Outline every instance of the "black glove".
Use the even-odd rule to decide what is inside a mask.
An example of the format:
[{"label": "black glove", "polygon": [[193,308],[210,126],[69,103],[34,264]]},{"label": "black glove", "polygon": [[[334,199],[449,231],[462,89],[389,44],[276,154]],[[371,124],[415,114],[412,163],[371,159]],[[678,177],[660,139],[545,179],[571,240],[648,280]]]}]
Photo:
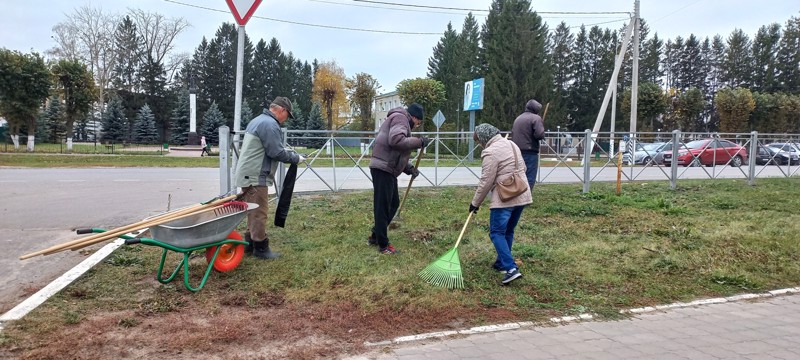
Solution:
[{"label": "black glove", "polygon": [[411,171],[410,176],[411,174],[412,178],[416,178],[420,174],[418,169],[416,167],[412,166],[411,165],[410,173]]},{"label": "black glove", "polygon": [[474,205],[470,203],[469,208],[469,212],[473,213],[477,213],[479,211],[479,207],[475,206]]},{"label": "black glove", "polygon": [[430,142],[430,138],[426,137],[420,137],[421,143],[421,147],[419,148],[423,149],[427,147],[427,146]]}]

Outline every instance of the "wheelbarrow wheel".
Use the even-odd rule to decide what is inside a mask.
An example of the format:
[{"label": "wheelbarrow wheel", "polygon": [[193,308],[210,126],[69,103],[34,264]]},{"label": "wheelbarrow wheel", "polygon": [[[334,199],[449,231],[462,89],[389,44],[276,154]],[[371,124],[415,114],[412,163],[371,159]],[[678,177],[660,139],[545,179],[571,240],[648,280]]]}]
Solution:
[{"label": "wheelbarrow wheel", "polygon": [[[214,261],[212,265],[213,269],[219,272],[227,272],[234,269],[239,265],[243,258],[245,253],[245,246],[241,244],[235,244],[227,243],[219,246],[220,248],[219,253]],[[206,256],[207,262],[211,262],[218,246],[214,246],[206,249]],[[226,239],[235,240],[243,240],[242,236],[237,231],[232,231],[227,237]]]}]

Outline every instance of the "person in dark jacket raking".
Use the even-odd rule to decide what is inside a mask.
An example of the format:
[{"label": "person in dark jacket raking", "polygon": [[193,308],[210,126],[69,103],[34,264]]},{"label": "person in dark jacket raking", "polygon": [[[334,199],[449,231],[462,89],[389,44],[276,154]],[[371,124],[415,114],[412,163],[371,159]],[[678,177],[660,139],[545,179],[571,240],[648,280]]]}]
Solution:
[{"label": "person in dark jacket raking", "polygon": [[268,189],[274,182],[274,178],[279,162],[297,164],[306,161],[305,157],[283,146],[283,138],[280,126],[289,118],[294,118],[292,114],[292,105],[287,97],[276,97],[264,112],[249,122],[245,131],[240,152],[235,171],[235,186],[242,188],[244,201],[259,204],[258,208],[249,212],[247,216],[247,230],[245,234],[245,240],[252,245],[247,247],[248,251],[252,249],[254,257],[264,259],[277,259],[281,254],[271,251],[266,230],[269,198]]},{"label": "person in dark jacket raking", "polygon": [[531,99],[526,104],[525,111],[516,118],[513,124],[512,131],[512,140],[520,150],[527,169],[526,175],[531,191],[536,180],[539,158],[540,142],[544,137],[545,130],[543,124],[543,120],[540,115],[543,106],[538,101]]},{"label": "person in dark jacket raking", "polygon": [[401,107],[390,110],[386,119],[381,126],[377,134],[369,167],[373,183],[373,202],[374,224],[371,234],[368,239],[369,245],[377,245],[381,254],[394,254],[398,252],[390,242],[388,236],[388,226],[399,207],[399,198],[397,177],[402,173],[416,177],[420,173],[409,161],[411,151],[415,149],[424,149],[430,140],[423,137],[411,137],[411,130],[420,125],[424,117],[424,110],[422,106],[413,102],[406,110]]}]

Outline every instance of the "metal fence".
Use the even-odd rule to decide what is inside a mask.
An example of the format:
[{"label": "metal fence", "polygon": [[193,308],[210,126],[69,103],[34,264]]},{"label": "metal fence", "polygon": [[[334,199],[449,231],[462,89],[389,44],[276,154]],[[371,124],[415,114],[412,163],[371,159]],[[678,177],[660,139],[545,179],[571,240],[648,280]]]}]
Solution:
[{"label": "metal fence", "polygon": [[157,143],[140,143],[107,141],[103,142],[96,141],[92,142],[73,141],[71,150],[69,149],[66,138],[56,143],[49,143],[41,141],[39,137],[35,138],[34,145],[32,151],[28,147],[28,137],[20,135],[18,144],[14,144],[10,137],[6,136],[0,146],[0,153],[31,153],[54,154],[67,154],[71,153],[80,154],[118,154],[141,155],[163,155],[169,151],[169,145]]},{"label": "metal fence", "polygon": [[[720,133],[646,132],[624,135],[620,133],[600,132],[547,132],[540,144],[539,169],[536,183],[582,183],[584,192],[590,192],[591,182],[625,181],[669,181],[670,188],[675,189],[680,179],[743,179],[753,186],[757,178],[797,176],[800,169],[797,151],[770,152],[771,144],[784,144],[785,148],[800,147],[800,137],[796,134]],[[372,181],[368,167],[375,136],[374,132],[342,131],[300,131],[284,130],[284,140],[287,145],[308,156],[307,164],[299,170],[297,181],[311,183],[314,190],[335,192],[346,190],[369,188]],[[423,153],[412,153],[413,157],[421,156],[420,175],[414,182],[415,186],[475,185],[480,176],[480,147],[470,144],[471,132],[415,132],[413,136],[426,136],[432,140]],[[230,191],[231,162],[221,153],[221,189]],[[667,150],[659,150],[667,144],[679,144]],[[283,179],[279,176],[276,180],[279,189]],[[400,181],[408,181],[408,177],[401,174]],[[723,149],[720,144],[736,146]]]}]

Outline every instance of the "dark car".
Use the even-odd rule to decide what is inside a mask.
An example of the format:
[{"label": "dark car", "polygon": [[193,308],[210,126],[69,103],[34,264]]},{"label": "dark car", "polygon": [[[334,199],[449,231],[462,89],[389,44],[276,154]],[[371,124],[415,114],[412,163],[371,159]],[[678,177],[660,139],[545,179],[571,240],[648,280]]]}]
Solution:
[{"label": "dark car", "polygon": [[[709,166],[729,164],[734,167],[738,167],[747,162],[747,149],[730,141],[722,139],[711,138],[707,139],[697,140],[688,143],[678,151],[677,164],[685,166],[698,166],[702,165]],[[668,166],[672,163],[672,153],[664,153],[664,164]]]},{"label": "dark car", "polygon": [[755,161],[757,165],[780,165],[789,164],[793,165],[800,164],[800,157],[794,153],[782,150],[776,147],[759,145]]},{"label": "dark car", "polygon": [[[660,165],[664,165],[664,154],[668,153],[672,154],[672,142],[668,142],[663,145],[658,151],[652,159],[653,163]],[[679,143],[679,149],[685,148],[683,143]]]}]

